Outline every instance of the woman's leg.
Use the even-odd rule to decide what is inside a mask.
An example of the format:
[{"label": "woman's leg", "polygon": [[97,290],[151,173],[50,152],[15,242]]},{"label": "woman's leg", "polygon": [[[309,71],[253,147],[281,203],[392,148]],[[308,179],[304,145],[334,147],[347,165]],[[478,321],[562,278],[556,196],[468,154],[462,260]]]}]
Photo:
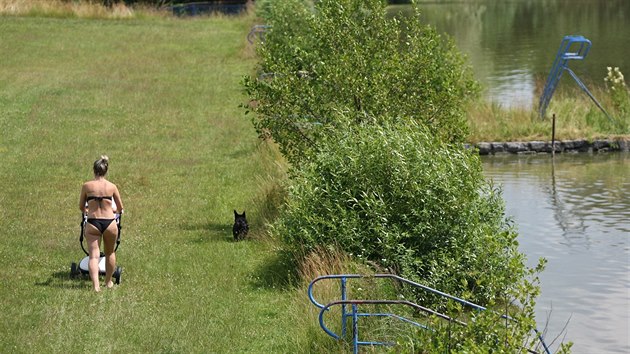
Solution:
[{"label": "woman's leg", "polygon": [[105,283],[108,288],[113,287],[112,277],[116,267],[116,256],[114,251],[117,237],[118,235],[118,229],[117,224],[114,220],[108,227],[103,234],[105,257],[106,272],[105,279]]},{"label": "woman's leg", "polygon": [[100,291],[99,276],[100,248],[99,250],[100,232],[92,225],[88,223],[85,230],[85,234],[88,246],[89,260],[88,266],[89,272],[90,277],[93,283],[94,290],[98,292]]}]

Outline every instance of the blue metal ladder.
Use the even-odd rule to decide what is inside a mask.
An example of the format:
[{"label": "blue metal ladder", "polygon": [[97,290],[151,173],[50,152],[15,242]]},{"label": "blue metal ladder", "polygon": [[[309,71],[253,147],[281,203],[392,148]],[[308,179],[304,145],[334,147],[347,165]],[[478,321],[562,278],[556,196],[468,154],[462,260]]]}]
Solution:
[{"label": "blue metal ladder", "polygon": [[610,121],[614,121],[611,117],[597,100],[586,87],[585,85],[568,66],[570,60],[584,60],[589,51],[591,46],[591,41],[582,36],[576,35],[570,35],[563,38],[554,61],[539,102],[539,111],[541,118],[545,117],[546,110],[564,71],[568,71],[578,85],[593,101],[597,106],[606,116]]},{"label": "blue metal ladder", "polygon": [[[409,280],[392,274],[361,275],[357,274],[343,274],[339,275],[328,275],[317,277],[309,284],[308,295],[311,302],[320,309],[319,318],[320,327],[329,335],[339,341],[346,336],[347,329],[346,322],[350,317],[352,325],[352,333],[353,353],[358,354],[358,346],[392,345],[394,343],[359,340],[359,317],[385,317],[394,318],[422,329],[431,330],[428,326],[393,313],[381,313],[359,312],[359,306],[390,305],[398,305],[410,307],[414,309],[440,318],[447,321],[461,325],[466,325],[466,323],[412,302],[404,300],[351,300],[347,298],[347,283],[348,279],[371,278],[386,278],[410,285],[447,299],[455,301],[473,310],[485,311],[487,308]],[[315,283],[329,279],[340,279],[341,299],[323,305],[314,299],[313,290]],[[333,306],[341,306],[341,335],[331,331],[325,324],[324,315]],[[539,341],[546,354],[551,353],[541,333],[535,330]],[[512,320],[507,316],[502,314],[501,318]],[[534,354],[538,353],[528,349],[527,351]],[[351,306],[351,310],[347,312],[347,306]]]}]

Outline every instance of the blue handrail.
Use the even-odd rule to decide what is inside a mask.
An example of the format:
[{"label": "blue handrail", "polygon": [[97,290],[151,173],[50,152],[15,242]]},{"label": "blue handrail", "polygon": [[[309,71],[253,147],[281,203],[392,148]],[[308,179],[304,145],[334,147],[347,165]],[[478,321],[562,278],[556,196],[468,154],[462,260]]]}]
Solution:
[{"label": "blue handrail", "polygon": [[[478,310],[486,310],[486,308],[463,299],[451,295],[429,287],[412,281],[393,274],[376,274],[372,275],[350,274],[345,274],[341,275],[328,275],[317,277],[309,284],[308,291],[309,297],[312,303],[319,308],[321,309],[325,306],[315,300],[312,294],[312,289],[315,283],[325,279],[336,279],[369,278],[387,278],[399,281],[427,291],[446,298],[453,300],[462,304]],[[345,296],[343,293],[341,297]],[[345,280],[341,281],[345,283]]]},{"label": "blue handrail", "polygon": [[[427,330],[432,330],[427,326],[392,313],[379,313],[359,312],[358,305],[374,305],[383,304],[404,305],[415,309],[461,325],[466,325],[466,323],[452,318],[446,315],[406,300],[347,300],[347,282],[349,279],[366,278],[387,278],[411,285],[437,295],[457,302],[465,306],[481,311],[487,310],[487,308],[429,287],[398,276],[393,274],[377,274],[371,275],[349,274],[342,274],[338,275],[326,275],[315,278],[309,285],[308,290],[308,295],[311,302],[320,309],[319,319],[320,327],[329,335],[335,339],[339,340],[346,336],[346,320],[348,317],[352,318],[352,325],[353,349],[356,354],[360,345],[390,345],[393,343],[379,342],[360,341],[358,337],[358,317],[391,317]],[[339,279],[341,287],[341,300],[333,301],[325,305],[322,304],[315,299],[313,295],[314,284],[325,279]],[[325,325],[324,318],[325,313],[333,306],[341,306],[341,335],[336,334]],[[535,332],[546,354],[552,354],[546,344],[542,335],[536,328]],[[350,312],[346,312],[346,305],[351,305],[352,309]],[[514,320],[506,315],[501,315],[501,318]],[[534,351],[527,349],[528,352],[535,353]]]},{"label": "blue handrail", "polygon": [[343,337],[331,331],[325,324],[324,317],[325,314],[331,307],[339,305],[343,306],[348,305],[352,305],[354,310],[352,314],[345,314],[348,316],[353,316],[374,317],[389,317],[398,319],[424,329],[430,330],[430,327],[412,320],[406,318],[402,316],[390,313],[362,313],[358,312],[358,305],[382,305],[387,304],[404,305],[440,318],[457,323],[461,325],[466,325],[466,323],[450,317],[449,316],[435,311],[412,302],[405,300],[342,300],[340,301],[334,301],[329,303],[322,308],[319,315],[319,319],[320,325],[325,332],[335,339],[340,339]]}]

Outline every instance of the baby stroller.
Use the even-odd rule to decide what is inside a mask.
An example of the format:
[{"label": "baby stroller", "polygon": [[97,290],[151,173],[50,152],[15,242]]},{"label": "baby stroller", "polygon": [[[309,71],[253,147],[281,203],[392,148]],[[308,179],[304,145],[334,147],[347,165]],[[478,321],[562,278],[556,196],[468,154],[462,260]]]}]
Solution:
[{"label": "baby stroller", "polygon": [[[78,264],[74,262],[71,263],[71,268],[70,275],[74,277],[80,274],[89,274],[89,253],[85,248],[83,243],[84,237],[85,226],[87,222],[87,214],[83,212],[81,224],[80,238],[79,238],[82,250],[87,255]],[[121,214],[115,213],[115,219],[118,229],[118,234],[114,252],[116,252],[120,243],[121,237]],[[99,274],[103,275],[106,273],[105,264],[105,255],[102,251],[100,254],[99,269]],[[120,284],[122,271],[122,267],[117,266],[113,274],[113,279],[115,284]]]}]

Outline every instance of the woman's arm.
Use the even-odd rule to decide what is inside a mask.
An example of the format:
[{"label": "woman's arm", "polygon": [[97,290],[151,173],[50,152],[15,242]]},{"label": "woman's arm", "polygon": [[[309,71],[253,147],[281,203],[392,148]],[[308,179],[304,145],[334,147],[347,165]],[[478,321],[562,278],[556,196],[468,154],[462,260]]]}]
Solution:
[{"label": "woman's arm", "polygon": [[87,197],[86,188],[85,184],[84,184],[81,189],[80,195],[79,208],[80,209],[82,213],[85,213],[87,211],[86,206],[86,201]]},{"label": "woman's arm", "polygon": [[113,197],[117,207],[117,212],[120,214],[122,214],[124,209],[122,201],[120,195],[119,191],[116,185],[114,185],[114,190]]}]

